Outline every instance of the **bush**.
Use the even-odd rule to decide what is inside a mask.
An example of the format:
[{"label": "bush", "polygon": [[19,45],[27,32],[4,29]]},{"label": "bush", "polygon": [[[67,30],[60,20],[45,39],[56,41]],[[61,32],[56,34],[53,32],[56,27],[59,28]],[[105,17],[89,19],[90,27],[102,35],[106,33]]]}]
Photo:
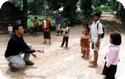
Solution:
[{"label": "bush", "polygon": [[112,12],[112,10],[113,12],[112,7],[108,6],[104,6],[102,7],[98,7],[95,9],[103,12]]},{"label": "bush", "polygon": [[[27,28],[33,27],[33,22],[30,20],[34,19],[35,16],[37,17],[38,23],[40,26],[41,24],[41,20],[45,19],[43,18],[45,17],[41,15],[29,15],[27,21]],[[49,20],[51,21],[51,26],[54,27],[55,27],[55,21],[54,16],[49,16]]]}]

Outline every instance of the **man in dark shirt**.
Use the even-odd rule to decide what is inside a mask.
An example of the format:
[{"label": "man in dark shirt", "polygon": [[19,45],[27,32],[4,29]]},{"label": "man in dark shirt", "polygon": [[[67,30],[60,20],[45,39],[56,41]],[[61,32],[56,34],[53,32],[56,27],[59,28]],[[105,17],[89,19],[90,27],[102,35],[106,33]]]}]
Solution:
[{"label": "man in dark shirt", "polygon": [[[14,71],[21,69],[25,67],[25,65],[33,65],[34,63],[33,62],[29,60],[30,54],[32,54],[34,58],[35,57],[37,56],[33,53],[38,51],[32,50],[31,49],[25,42],[23,38],[24,30],[23,26],[21,25],[14,25],[13,30],[14,34],[10,39],[8,43],[7,49],[6,49],[5,53],[5,57],[9,62],[10,70],[11,68],[13,72]],[[21,54],[24,53],[24,58],[21,57]]]}]

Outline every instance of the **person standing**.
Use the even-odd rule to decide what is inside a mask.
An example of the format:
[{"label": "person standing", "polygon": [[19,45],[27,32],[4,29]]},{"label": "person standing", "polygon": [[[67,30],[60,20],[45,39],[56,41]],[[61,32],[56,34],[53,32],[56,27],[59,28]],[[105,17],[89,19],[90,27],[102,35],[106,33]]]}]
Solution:
[{"label": "person standing", "polygon": [[80,44],[81,48],[82,57],[87,58],[89,58],[90,48],[90,29],[88,24],[86,23],[87,24],[83,24],[83,27],[82,36],[80,40]]},{"label": "person standing", "polygon": [[103,28],[102,30],[103,27],[100,21],[101,14],[97,12],[95,12],[92,14],[92,18],[93,22],[90,28],[91,35],[92,47],[92,48],[94,52],[94,58],[92,62],[91,60],[89,67],[96,68],[97,66],[98,57],[98,53],[100,46],[101,40],[101,36],[103,33]]},{"label": "person standing", "polygon": [[44,40],[43,44],[47,43],[46,42],[46,39],[49,39],[49,44],[51,44],[51,39],[50,32],[51,24],[49,20],[48,21],[48,16],[46,15],[44,15],[44,20],[42,22],[42,26],[44,33]]},{"label": "person standing", "polygon": [[115,79],[115,75],[117,70],[117,65],[119,61],[119,54],[121,42],[122,41],[121,38],[122,40],[120,33],[116,32],[114,32],[110,34],[110,41],[111,45],[110,45],[105,57],[105,61],[106,59],[105,64],[103,70],[103,75],[105,75],[105,79]]},{"label": "person standing", "polygon": [[68,48],[68,44],[69,36],[69,29],[68,25],[66,21],[64,21],[62,30],[63,32],[63,40],[61,46],[62,48],[65,42],[66,43],[65,46],[67,48]]},{"label": "person standing", "polygon": [[61,34],[61,24],[62,20],[61,15],[60,17],[58,10],[56,13],[55,20],[56,26],[56,30],[57,36]]},{"label": "person standing", "polygon": [[9,24],[8,27],[8,31],[11,37],[12,34],[13,36],[13,28],[12,24]]},{"label": "person standing", "polygon": [[32,20],[34,27],[33,31],[34,35],[37,35],[38,25],[37,17],[33,17],[35,18]]}]

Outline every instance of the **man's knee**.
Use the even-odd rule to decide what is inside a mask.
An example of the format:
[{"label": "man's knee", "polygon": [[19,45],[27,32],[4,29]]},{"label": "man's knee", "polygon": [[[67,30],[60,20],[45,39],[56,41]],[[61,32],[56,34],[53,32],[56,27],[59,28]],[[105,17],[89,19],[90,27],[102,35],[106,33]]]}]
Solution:
[{"label": "man's knee", "polygon": [[18,70],[19,69],[23,69],[25,67],[25,63],[21,63],[17,65]]},{"label": "man's knee", "polygon": [[18,69],[23,69],[25,67],[25,63],[17,63],[19,64],[15,63],[13,63],[12,62],[11,67]]}]

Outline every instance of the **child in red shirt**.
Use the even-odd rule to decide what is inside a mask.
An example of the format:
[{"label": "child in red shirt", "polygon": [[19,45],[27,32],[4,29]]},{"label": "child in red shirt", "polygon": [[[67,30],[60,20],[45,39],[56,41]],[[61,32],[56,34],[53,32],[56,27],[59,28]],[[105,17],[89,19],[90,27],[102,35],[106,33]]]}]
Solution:
[{"label": "child in red shirt", "polygon": [[83,24],[83,27],[82,36],[80,40],[81,52],[83,55],[82,57],[88,58],[89,57],[90,47],[90,36],[89,31],[90,33],[90,29],[88,25],[89,24]]}]

